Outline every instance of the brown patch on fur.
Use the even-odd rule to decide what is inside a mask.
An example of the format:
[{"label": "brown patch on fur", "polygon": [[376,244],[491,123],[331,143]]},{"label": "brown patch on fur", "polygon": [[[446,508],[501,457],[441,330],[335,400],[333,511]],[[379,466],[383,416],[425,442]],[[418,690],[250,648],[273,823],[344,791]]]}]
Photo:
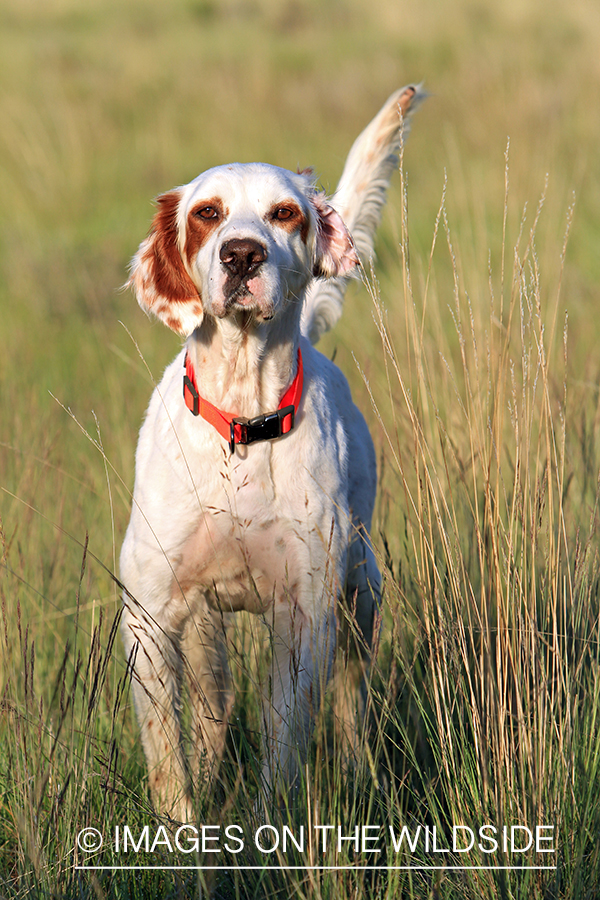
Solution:
[{"label": "brown patch on fur", "polygon": [[303,225],[301,231],[301,238],[302,242],[306,245],[308,237],[309,226],[310,222],[308,216],[305,216]]},{"label": "brown patch on fur", "polygon": [[[224,207],[222,201],[218,196],[209,199],[198,202],[190,211],[187,218],[187,227],[184,251],[187,262],[191,265],[193,259],[210,235],[229,213]],[[216,214],[212,217],[202,217],[201,211],[212,209]]]},{"label": "brown patch on fur", "polygon": [[412,99],[413,99],[416,93],[416,89],[409,85],[400,97],[398,101],[398,105],[404,115],[410,108]]},{"label": "brown patch on fur", "polygon": [[182,327],[182,322],[180,318],[175,315],[167,315],[163,314],[163,321],[169,328],[177,333],[179,333]]},{"label": "brown patch on fur", "polygon": [[142,264],[147,264],[151,279],[158,295],[174,303],[186,302],[195,297],[200,301],[199,293],[184,267],[178,246],[177,213],[180,197],[179,191],[174,190],[157,197],[158,209],[154,217],[150,234],[151,240],[141,260]]}]

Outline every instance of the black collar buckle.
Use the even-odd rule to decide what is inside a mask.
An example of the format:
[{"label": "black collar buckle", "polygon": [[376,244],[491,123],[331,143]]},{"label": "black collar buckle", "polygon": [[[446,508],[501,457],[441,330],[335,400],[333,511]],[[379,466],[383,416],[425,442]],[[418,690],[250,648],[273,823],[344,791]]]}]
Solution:
[{"label": "black collar buckle", "polygon": [[[235,443],[248,444],[258,441],[278,439],[284,433],[282,425],[284,418],[291,416],[290,430],[294,426],[295,408],[292,404],[270,413],[260,415],[250,419],[243,417],[234,417],[230,424],[230,450],[233,455]],[[240,434],[236,437],[236,425]]]}]

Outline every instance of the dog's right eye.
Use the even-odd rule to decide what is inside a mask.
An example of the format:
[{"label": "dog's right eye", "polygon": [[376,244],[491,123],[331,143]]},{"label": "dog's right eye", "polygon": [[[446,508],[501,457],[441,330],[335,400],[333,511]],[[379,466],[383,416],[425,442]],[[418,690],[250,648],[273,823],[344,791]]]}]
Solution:
[{"label": "dog's right eye", "polygon": [[217,209],[212,206],[206,206],[198,209],[194,212],[194,216],[204,219],[212,219],[217,218],[219,214]]}]

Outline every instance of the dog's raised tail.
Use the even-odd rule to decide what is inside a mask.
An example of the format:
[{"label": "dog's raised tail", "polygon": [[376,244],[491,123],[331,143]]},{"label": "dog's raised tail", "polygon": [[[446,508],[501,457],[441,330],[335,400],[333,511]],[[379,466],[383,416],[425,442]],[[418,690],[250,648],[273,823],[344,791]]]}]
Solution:
[{"label": "dog's raised tail", "polygon": [[[410,85],[400,89],[390,96],[380,111],[358,137],[351,148],[339,183],[331,202],[342,217],[352,236],[362,262],[367,265],[372,255],[375,234],[386,198],[388,184],[397,165],[400,148],[408,133],[413,113],[427,95],[420,85]],[[310,339],[313,344],[336,323],[342,312],[344,295],[350,274],[326,281],[314,280],[307,291],[302,320],[302,330]]]}]

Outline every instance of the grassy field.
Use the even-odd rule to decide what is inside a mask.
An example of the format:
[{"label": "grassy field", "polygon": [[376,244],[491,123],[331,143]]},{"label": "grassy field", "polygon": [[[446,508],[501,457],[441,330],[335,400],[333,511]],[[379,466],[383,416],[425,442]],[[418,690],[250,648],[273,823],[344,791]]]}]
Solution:
[{"label": "grassy field", "polygon": [[[0,897],[170,897],[453,898],[596,898],[600,890],[600,698],[598,503],[600,460],[600,173],[597,150],[600,143],[600,11],[596,0],[427,0],[415,5],[383,0],[171,0],[3,0],[0,4],[0,554]],[[343,368],[370,423],[380,462],[380,488],[373,534],[385,576],[384,621],[370,688],[368,721],[355,771],[342,772],[331,706],[319,720],[302,800],[288,817],[256,806],[259,717],[246,643],[260,635],[249,622],[232,636],[237,700],[219,785],[199,802],[199,822],[241,826],[248,837],[265,823],[298,831],[316,824],[381,827],[378,855],[344,845],[262,853],[248,840],[240,855],[220,854],[220,864],[258,867],[244,872],[166,868],[216,864],[214,855],[157,847],[154,852],[118,853],[107,838],[126,823],[136,835],[161,826],[147,799],[145,770],[118,630],[119,594],[113,579],[130,504],[136,436],[153,386],[180,342],[144,317],[131,295],[120,291],[129,259],[149,226],[152,197],[219,162],[259,159],[291,168],[313,165],[325,187],[333,190],[352,140],[395,87],[421,79],[432,94],[416,118],[382,223],[373,274],[349,290],[344,318],[320,347]],[[546,828],[551,854],[474,847],[467,854],[450,848],[453,825]],[[388,828],[437,829],[437,854],[422,843],[395,852]],[[84,854],[76,835],[89,825],[107,837],[100,853]],[[274,865],[372,866],[366,869],[276,871]],[[79,871],[89,865],[158,865],[156,870]]]}]

